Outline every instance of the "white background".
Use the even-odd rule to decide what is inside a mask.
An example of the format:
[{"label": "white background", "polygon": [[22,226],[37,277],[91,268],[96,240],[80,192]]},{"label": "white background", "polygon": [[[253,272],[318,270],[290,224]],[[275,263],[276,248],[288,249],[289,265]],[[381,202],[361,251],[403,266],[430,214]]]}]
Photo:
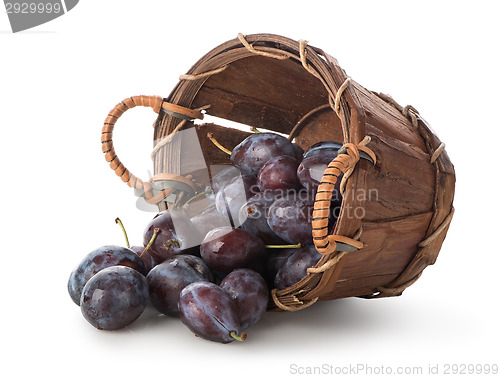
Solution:
[{"label": "white background", "polygon": [[[339,1],[280,2],[264,1],[238,2],[82,0],[78,6],[59,19],[25,32],[12,35],[6,14],[0,13],[0,136],[2,241],[1,308],[1,333],[0,376],[148,377],[196,376],[281,377],[297,375],[293,367],[332,365],[341,368],[364,363],[372,367],[422,367],[424,373],[437,363],[442,374],[446,364],[499,364],[498,279],[500,249],[498,245],[498,119],[500,75],[498,9],[495,1],[455,2]],[[112,332],[98,331],[87,323],[66,292],[67,276],[84,255],[100,245],[125,243],[114,220],[118,215],[127,226],[132,244],[141,243],[143,228],[153,214],[136,210],[134,193],[109,170],[100,150],[100,129],[107,112],[124,97],[142,94],[168,95],[180,76],[200,57],[219,44],[235,37],[237,33],[277,33],[295,39],[306,39],[336,57],[350,76],[367,88],[391,94],[398,102],[415,106],[444,141],[457,173],[456,214],[436,264],[426,269],[421,279],[400,297],[370,301],[354,298],[321,303],[296,313],[268,313],[249,333],[246,343],[216,344],[194,337],[178,320],[158,316],[150,309],[128,329]],[[115,133],[118,154],[132,172],[145,179],[152,167],[149,157],[155,115],[148,109],[135,109],[120,120]]]}]

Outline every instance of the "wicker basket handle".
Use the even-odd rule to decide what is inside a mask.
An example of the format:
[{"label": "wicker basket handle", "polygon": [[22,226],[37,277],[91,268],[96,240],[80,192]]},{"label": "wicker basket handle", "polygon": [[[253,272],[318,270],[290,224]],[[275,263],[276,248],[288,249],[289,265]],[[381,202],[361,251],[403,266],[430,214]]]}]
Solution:
[{"label": "wicker basket handle", "polygon": [[331,161],[324,173],[319,186],[315,199],[312,224],[312,230],[313,239],[316,249],[322,254],[330,254],[337,250],[337,244],[342,243],[355,249],[361,249],[364,244],[350,238],[339,235],[328,235],[328,228],[330,209],[330,204],[334,188],[340,174],[345,173],[354,168],[361,156],[362,157],[374,163],[376,162],[376,155],[368,148],[364,145],[370,140],[367,136],[358,146],[348,142],[340,149],[337,157]]},{"label": "wicker basket handle", "polygon": [[110,167],[128,186],[138,190],[144,190],[144,181],[132,174],[123,164],[118,158],[113,145],[113,133],[114,127],[118,119],[122,116],[124,112],[137,106],[150,107],[157,115],[162,110],[174,117],[185,119],[195,119],[193,118],[203,119],[203,115],[200,111],[187,108],[166,102],[160,96],[133,96],[118,103],[109,113],[104,122],[101,140],[102,146],[102,150]]}]

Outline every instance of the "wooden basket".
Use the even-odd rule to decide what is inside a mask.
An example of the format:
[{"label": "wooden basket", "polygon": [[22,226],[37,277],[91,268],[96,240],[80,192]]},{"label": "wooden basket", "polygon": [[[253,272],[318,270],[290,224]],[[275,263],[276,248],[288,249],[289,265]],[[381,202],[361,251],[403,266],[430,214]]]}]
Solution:
[{"label": "wooden basket", "polygon": [[[189,165],[191,149],[178,130],[196,130],[206,163],[211,166],[229,164],[229,157],[215,146],[207,137],[208,131],[227,148],[233,148],[249,134],[242,131],[212,124],[194,124],[193,119],[203,119],[203,110],[210,115],[286,134],[304,149],[322,140],[344,141],[344,148],[326,171],[316,197],[313,224],[314,244],[323,256],[301,281],[283,290],[272,290],[272,298],[277,309],[292,311],[307,307],[316,301],[355,296],[376,298],[399,295],[419,278],[425,268],[436,260],[454,212],[453,203],[455,180],[454,168],[441,142],[414,107],[398,105],[390,96],[369,91],[346,75],[336,60],[322,50],[308,45],[307,41],[296,41],[276,35],[264,34],[239,36],[215,48],[200,59],[181,79],[168,97],[142,96],[128,98],[117,105],[106,118],[102,136],[103,152],[112,169],[150,203],[158,204],[160,210],[166,208],[168,202],[180,203],[201,190],[208,182],[208,174]],[[127,110],[136,106],[151,106],[158,115],[154,128],[153,156],[155,175],[151,180],[144,181],[131,174],[118,159],[113,147],[112,132],[117,119]],[[340,172],[345,172],[342,184],[343,200],[339,217],[331,236],[327,234],[327,213],[333,186]]]}]

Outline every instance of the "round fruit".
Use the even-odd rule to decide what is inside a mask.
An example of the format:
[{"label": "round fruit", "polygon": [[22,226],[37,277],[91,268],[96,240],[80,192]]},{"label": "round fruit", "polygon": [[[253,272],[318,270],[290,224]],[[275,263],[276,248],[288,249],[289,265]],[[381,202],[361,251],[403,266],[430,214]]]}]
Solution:
[{"label": "round fruit", "polygon": [[156,228],[158,228],[159,232],[151,246],[149,252],[159,262],[179,254],[192,253],[194,248],[199,245],[201,239],[195,227],[187,216],[178,211],[164,211],[157,214],[147,226],[144,235],[144,246],[148,245],[153,235]]},{"label": "round fruit", "polygon": [[[334,153],[324,153],[326,154],[311,156],[304,159],[297,168],[297,175],[300,182],[308,191],[317,191],[318,187],[329,164],[337,155]],[[343,175],[341,172],[334,190],[339,191],[341,179]]]},{"label": "round fruit", "polygon": [[307,149],[303,156],[304,159],[312,156],[321,155],[333,152],[338,154],[338,150],[342,147],[342,143],[333,141],[323,141],[315,144]]},{"label": "round fruit", "polygon": [[240,323],[235,302],[223,289],[213,283],[200,281],[191,284],[187,286],[181,291],[179,299],[179,312],[182,322],[195,334],[205,339],[222,343],[227,343],[237,340],[241,341],[246,338],[246,334],[240,334]]},{"label": "round fruit", "polygon": [[81,298],[81,311],[87,321],[95,327],[101,330],[114,330],[122,328],[130,324],[139,317],[146,307],[149,295],[147,282],[145,277],[134,269],[123,266],[107,267],[94,275],[86,284],[83,290]]},{"label": "round fruit", "polygon": [[89,253],[71,273],[68,282],[68,290],[71,297],[74,302],[79,306],[83,288],[89,279],[104,268],[120,265],[129,267],[135,269],[142,274],[146,275],[146,269],[143,262],[139,256],[130,249],[113,245],[101,247]]},{"label": "round fruit", "polygon": [[265,243],[259,238],[254,236],[239,228],[223,227],[219,227],[207,233],[207,234],[200,247],[201,257],[211,269],[224,273],[228,273],[235,269],[245,267],[262,255],[265,250]]},{"label": "round fruit", "polygon": [[316,249],[314,245],[310,245],[302,248],[298,249],[283,261],[276,275],[274,282],[274,286],[278,289],[283,289],[292,285],[298,282],[307,275],[307,269],[316,265],[316,264],[322,256]]},{"label": "round fruit", "polygon": [[275,157],[266,162],[259,171],[257,178],[257,184],[260,190],[279,190],[283,191],[300,188],[301,184],[297,176],[297,172],[300,162],[296,159],[290,156],[286,155]]},{"label": "round fruit", "polygon": [[132,246],[128,248],[131,250],[139,256],[143,262],[145,266],[145,273],[147,274],[152,268],[158,264],[158,262],[154,257],[154,256],[146,252],[144,255],[143,253],[145,249],[145,246]]},{"label": "round fruit", "polygon": [[198,257],[190,255],[179,255],[166,260],[152,269],[147,276],[147,280],[150,291],[150,298],[151,302],[156,309],[164,314],[172,316],[179,316],[178,307],[179,296],[182,289],[193,282],[202,281],[213,281],[213,276],[206,264]]},{"label": "round fruit", "polygon": [[220,214],[226,217],[232,224],[235,228],[239,226],[238,215],[240,208],[247,200],[249,198],[259,191],[256,185],[256,177],[252,175],[244,175],[236,178],[220,189],[217,193],[215,202],[217,210]]},{"label": "round fruit", "polygon": [[300,161],[302,161],[303,157],[304,151],[302,147],[296,143],[292,143],[293,149],[294,147],[295,154],[295,158]]},{"label": "round fruit", "polygon": [[224,186],[242,174],[237,167],[233,166],[228,166],[213,176],[210,180],[210,185],[213,192],[216,193]]},{"label": "round fruit", "polygon": [[274,233],[269,226],[267,220],[267,215],[270,207],[276,199],[283,197],[283,193],[276,191],[264,191],[253,196],[240,208],[239,215],[239,222],[242,229],[253,235],[258,237],[263,240],[265,244],[284,244],[283,240]]},{"label": "round fruit", "polygon": [[298,192],[276,200],[269,208],[268,217],[268,224],[272,231],[286,242],[291,244],[300,243],[303,245],[312,244],[312,215],[314,207],[315,196],[311,193],[303,192]]},{"label": "round fruit", "polygon": [[261,167],[269,160],[274,157],[285,155],[295,157],[295,150],[291,143],[287,138],[275,133],[262,132],[250,135],[233,149],[230,160],[236,166],[240,169],[243,174],[248,174],[257,175]]},{"label": "round fruit", "polygon": [[289,248],[287,249],[277,250],[269,254],[266,265],[266,278],[272,278],[272,282],[274,282],[274,279],[277,273],[287,258],[298,250],[293,248]]},{"label": "round fruit", "polygon": [[210,231],[216,228],[224,226],[232,226],[228,217],[221,215],[214,207],[214,211],[205,213],[199,214],[191,218],[191,221],[197,230],[202,241],[206,234]]},{"label": "round fruit", "polygon": [[220,287],[229,294],[236,304],[241,327],[244,330],[258,322],[265,312],[268,304],[268,290],[267,285],[263,277],[255,271],[243,268],[245,269],[237,269],[228,274],[221,282]]}]

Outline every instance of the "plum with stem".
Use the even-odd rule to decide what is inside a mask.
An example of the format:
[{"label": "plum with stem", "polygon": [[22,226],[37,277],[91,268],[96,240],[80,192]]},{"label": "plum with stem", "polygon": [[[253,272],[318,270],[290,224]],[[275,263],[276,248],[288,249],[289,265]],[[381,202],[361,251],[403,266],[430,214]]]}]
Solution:
[{"label": "plum with stem", "polygon": [[140,273],[146,275],[146,269],[143,262],[139,256],[128,248],[112,245],[98,248],[87,255],[71,273],[68,282],[68,290],[71,297],[74,302],[79,306],[83,288],[89,279],[104,268],[120,265],[129,267],[136,270]]},{"label": "plum with stem", "polygon": [[223,343],[228,343],[236,340],[241,341],[246,340],[246,334],[241,332],[241,326],[239,321],[237,308],[235,303],[228,293],[214,283],[203,281],[199,281],[190,284],[183,289],[180,294],[178,307],[181,320],[194,334],[208,340]]},{"label": "plum with stem", "polygon": [[189,255],[179,255],[168,259],[153,268],[147,276],[147,279],[150,291],[150,299],[153,306],[159,311],[164,314],[176,317],[179,317],[178,306],[179,295],[182,289],[193,282],[202,281],[213,281],[213,275],[203,260],[197,256]]}]

